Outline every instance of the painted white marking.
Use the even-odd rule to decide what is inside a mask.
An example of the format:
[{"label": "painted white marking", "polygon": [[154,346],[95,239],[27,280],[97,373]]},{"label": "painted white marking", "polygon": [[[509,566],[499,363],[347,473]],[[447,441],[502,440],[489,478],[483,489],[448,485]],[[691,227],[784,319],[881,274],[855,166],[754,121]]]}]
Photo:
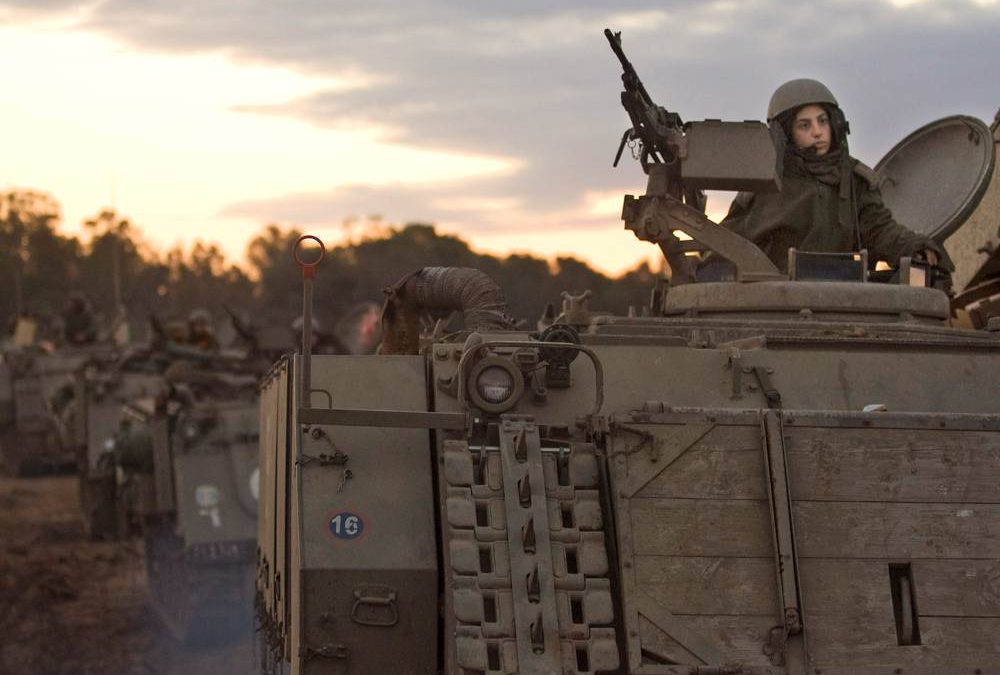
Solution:
[{"label": "painted white marking", "polygon": [[214,485],[208,484],[204,484],[195,487],[195,500],[198,505],[203,508],[209,508],[217,506],[221,499],[221,494],[219,488]]},{"label": "painted white marking", "polygon": [[214,528],[221,528],[222,524],[220,511],[218,507],[211,507],[213,508],[201,509],[198,515],[207,516],[210,518],[211,523]]},{"label": "painted white marking", "polygon": [[259,468],[256,468],[251,475],[249,481],[249,489],[255,501],[259,501],[260,481],[260,473]]}]

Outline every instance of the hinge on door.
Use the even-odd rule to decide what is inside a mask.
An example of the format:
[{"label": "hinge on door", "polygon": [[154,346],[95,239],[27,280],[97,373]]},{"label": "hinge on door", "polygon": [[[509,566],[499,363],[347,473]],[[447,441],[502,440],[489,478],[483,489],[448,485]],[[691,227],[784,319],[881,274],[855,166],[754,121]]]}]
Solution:
[{"label": "hinge on door", "polygon": [[793,517],[787,470],[784,438],[780,415],[777,411],[767,410],[762,415],[762,429],[768,500],[775,560],[779,605],[782,623],[771,630],[764,651],[775,665],[786,665],[789,675],[805,672],[805,650],[799,583],[797,571],[798,563],[794,545]]}]

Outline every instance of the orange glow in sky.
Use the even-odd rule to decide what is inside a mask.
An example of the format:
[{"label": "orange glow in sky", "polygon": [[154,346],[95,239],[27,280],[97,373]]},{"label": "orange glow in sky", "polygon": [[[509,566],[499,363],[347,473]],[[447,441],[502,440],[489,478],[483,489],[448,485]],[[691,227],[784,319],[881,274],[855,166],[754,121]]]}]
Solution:
[{"label": "orange glow in sky", "polygon": [[[65,231],[79,234],[82,221],[110,205],[138,225],[146,240],[162,251],[176,245],[189,246],[198,239],[219,244],[231,260],[242,261],[247,243],[267,222],[223,214],[228,205],[301,193],[330,191],[345,185],[448,185],[434,205],[445,210],[476,210],[481,219],[475,232],[464,231],[462,222],[439,221],[440,231],[459,234],[478,250],[502,255],[517,251],[547,257],[569,255],[584,259],[603,271],[617,275],[644,260],[658,267],[661,256],[655,247],[625,234],[620,218],[622,190],[585,195],[576,207],[543,217],[525,212],[516,198],[477,199],[461,197],[461,181],[508,175],[519,170],[518,159],[425,149],[392,142],[377,128],[328,129],[294,118],[237,110],[242,106],[276,106],[321,91],[366,87],[363,75],[337,79],[236,60],[222,52],[171,54],[140,51],[63,22],[5,23],[0,10],[0,60],[6,64],[31,64],[21,68],[7,67],[0,93],[0,129],[4,130],[4,161],[0,166],[0,189],[29,188],[50,192],[63,206]],[[333,215],[324,235],[335,241],[343,234]],[[717,217],[726,210],[724,205],[709,213]],[[532,222],[530,231],[516,225]]]},{"label": "orange glow in sky", "polygon": [[330,130],[289,118],[236,111],[237,105],[276,105],[321,89],[364,86],[364,81],[340,81],[313,77],[282,68],[235,62],[224,54],[170,55],[136,52],[102,37],[47,24],[0,27],[0,59],[4,64],[31,63],[30,68],[7,68],[0,92],[0,128],[4,129],[4,161],[0,169],[0,188],[33,188],[50,192],[63,204],[65,230],[78,233],[81,222],[109,204],[139,225],[148,241],[161,248],[190,243],[199,238],[219,243],[232,259],[241,260],[247,241],[266,223],[219,215],[228,204],[301,192],[329,190],[341,184],[428,183],[503,174],[517,169],[517,162],[506,158],[424,150],[380,141],[378,129]]}]

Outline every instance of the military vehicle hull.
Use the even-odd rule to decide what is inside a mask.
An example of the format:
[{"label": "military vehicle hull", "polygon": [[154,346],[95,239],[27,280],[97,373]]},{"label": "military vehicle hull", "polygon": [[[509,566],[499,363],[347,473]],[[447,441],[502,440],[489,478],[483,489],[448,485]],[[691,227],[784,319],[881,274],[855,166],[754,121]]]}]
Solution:
[{"label": "military vehicle hull", "polygon": [[[789,249],[786,269],[753,242],[706,217],[703,189],[780,192],[788,133],[777,123],[688,121],[654,102],[622,49],[620,32],[604,31],[623,68],[621,103],[631,119],[614,162],[630,146],[648,178],[644,196],[625,195],[621,217],[628,232],[661,248],[671,279],[654,287],[647,318],[590,314],[583,295],[565,295],[564,312],[537,334],[514,330],[501,289],[473,269],[422,268],[386,289],[381,356],[299,356],[279,363],[263,383],[261,399],[261,491],[256,588],[264,673],[339,673],[773,675],[1000,673],[1000,567],[1000,418],[994,389],[1000,377],[1000,333],[955,328],[942,270],[888,250],[891,284],[873,284],[876,261],[864,251]],[[952,234],[983,198],[996,162],[987,126],[964,116],[925,126],[896,147],[880,167],[885,204],[928,239]],[[303,275],[304,316],[311,316],[312,280],[323,255],[307,257],[308,234],[293,251]],[[420,326],[461,311],[467,329],[447,340],[422,335]],[[721,260],[727,274],[702,274]]]},{"label": "military vehicle hull", "polygon": [[67,415],[72,441],[76,449],[81,508],[84,515],[84,525],[93,538],[113,538],[117,536],[118,522],[115,501],[116,487],[113,454],[115,436],[121,422],[123,406],[133,401],[152,398],[166,386],[161,375],[141,372],[123,372],[117,373],[93,372],[83,369],[76,373],[73,408]]},{"label": "military vehicle hull", "polygon": [[168,630],[179,640],[197,644],[250,629],[254,546],[258,492],[257,451],[258,408],[254,399],[224,401],[201,400],[189,406],[163,405],[150,400],[126,406],[129,425],[116,436],[114,445],[118,531],[143,539],[147,575],[153,604]]},{"label": "military vehicle hull", "polygon": [[486,332],[464,342],[428,344],[419,356],[312,357],[310,406],[301,405],[301,360],[281,362],[265,382],[262,395],[261,492],[257,593],[265,652],[261,672],[320,673],[919,673],[1000,672],[1000,594],[996,593],[1000,500],[993,478],[1000,469],[1000,421],[994,392],[1000,373],[1000,338],[991,333],[950,328],[947,297],[934,289],[827,282],[764,282],[753,284],[699,284],[671,289],[657,318],[601,317],[580,328],[579,344],[543,342],[523,332]]},{"label": "military vehicle hull", "polygon": [[0,386],[0,404],[7,408],[3,416],[6,423],[0,433],[0,451],[8,472],[14,475],[74,466],[77,461],[77,448],[73,441],[72,432],[61,417],[62,408],[73,396],[72,383],[76,375],[90,362],[112,358],[115,350],[111,345],[94,345],[86,347],[68,348],[49,353],[27,349],[11,350],[4,354],[4,366],[0,373],[3,382]]}]

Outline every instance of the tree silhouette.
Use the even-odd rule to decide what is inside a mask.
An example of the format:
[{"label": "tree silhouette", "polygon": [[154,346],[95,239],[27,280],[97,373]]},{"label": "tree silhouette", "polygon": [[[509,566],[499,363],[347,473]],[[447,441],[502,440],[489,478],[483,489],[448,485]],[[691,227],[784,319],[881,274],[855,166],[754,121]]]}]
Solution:
[{"label": "tree silhouette", "polygon": [[80,244],[76,239],[63,236],[56,229],[60,221],[60,207],[53,197],[44,192],[28,190],[14,190],[0,193],[0,283],[13,292],[3,294],[0,304],[0,310],[8,318],[19,313],[31,313],[41,316],[60,306],[63,298],[72,286],[75,267],[80,255]]},{"label": "tree silhouette", "polygon": [[[104,334],[117,315],[128,314],[134,335],[143,335],[150,312],[164,319],[184,319],[195,307],[210,310],[218,325],[223,325],[226,307],[252,318],[253,324],[286,329],[301,312],[301,275],[291,255],[300,230],[269,223],[248,244],[244,268],[228,261],[216,245],[198,241],[186,249],[175,248],[161,254],[143,240],[140,227],[114,209],[102,209],[84,222],[85,241],[59,233],[60,209],[54,197],[39,191],[11,191],[0,194],[0,283],[15,291],[0,298],[0,315],[7,321],[21,308],[43,316],[60,311],[71,289],[82,291],[91,299]],[[558,305],[562,291],[593,291],[592,307],[618,313],[646,304],[656,274],[645,264],[614,281],[577,259],[564,257],[552,262],[522,253],[501,258],[476,252],[460,237],[438,233],[433,225],[421,222],[395,227],[371,216],[364,228],[345,222],[343,242],[330,247],[316,277],[315,314],[327,328],[362,303],[382,303],[382,290],[406,274],[425,266],[475,267],[493,278],[505,292],[512,314],[533,325],[549,301]]]}]

